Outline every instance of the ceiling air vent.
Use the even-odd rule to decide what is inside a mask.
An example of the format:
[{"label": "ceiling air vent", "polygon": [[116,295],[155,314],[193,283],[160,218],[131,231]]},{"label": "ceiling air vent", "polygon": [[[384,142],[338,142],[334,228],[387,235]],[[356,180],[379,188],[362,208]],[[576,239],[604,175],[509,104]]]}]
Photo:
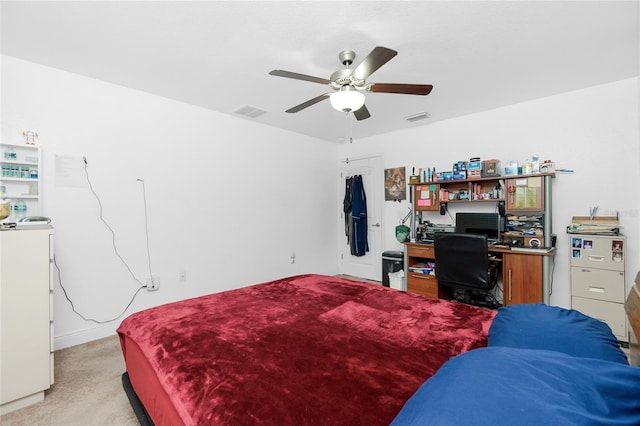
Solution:
[{"label": "ceiling air vent", "polygon": [[266,113],[267,113],[267,111],[248,105],[244,105],[234,111],[235,114],[251,118],[256,118]]},{"label": "ceiling air vent", "polygon": [[415,114],[404,117],[404,119],[410,122],[413,122],[428,118],[430,117],[430,114],[426,112],[422,112]]}]

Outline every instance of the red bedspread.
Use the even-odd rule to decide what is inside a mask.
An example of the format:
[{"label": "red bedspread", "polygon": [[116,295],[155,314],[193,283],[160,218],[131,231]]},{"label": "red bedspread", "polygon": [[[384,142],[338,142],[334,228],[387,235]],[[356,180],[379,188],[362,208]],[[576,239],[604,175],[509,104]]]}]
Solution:
[{"label": "red bedspread", "polygon": [[486,344],[487,330],[496,312],[458,303],[425,298],[376,285],[321,275],[303,275],[173,303],[135,313],[124,320],[117,332],[136,342],[157,374],[159,381],[185,425],[226,425],[253,424],[286,425],[387,425],[417,388],[452,356]]}]

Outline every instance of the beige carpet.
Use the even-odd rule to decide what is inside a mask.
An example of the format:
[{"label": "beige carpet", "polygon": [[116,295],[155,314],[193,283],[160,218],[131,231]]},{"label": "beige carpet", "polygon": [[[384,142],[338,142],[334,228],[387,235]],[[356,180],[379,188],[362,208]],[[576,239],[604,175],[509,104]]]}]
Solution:
[{"label": "beige carpet", "polygon": [[124,371],[124,364],[117,336],[113,336],[55,352],[55,384],[46,394],[44,401],[4,415],[0,416],[0,425],[5,426],[23,425],[28,426],[50,425],[61,426],[83,426],[96,425],[135,426],[139,425],[121,384],[121,375]]}]

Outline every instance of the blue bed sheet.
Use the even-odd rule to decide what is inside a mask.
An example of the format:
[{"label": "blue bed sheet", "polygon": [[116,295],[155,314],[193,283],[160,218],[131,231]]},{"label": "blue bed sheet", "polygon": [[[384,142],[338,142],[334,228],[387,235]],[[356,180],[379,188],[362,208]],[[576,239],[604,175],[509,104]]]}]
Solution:
[{"label": "blue bed sheet", "polygon": [[393,422],[392,426],[419,425],[491,426],[502,425],[599,425],[640,426],[640,369],[625,364],[592,358],[576,357],[555,351],[501,347],[488,347],[470,351],[449,360],[436,374],[426,381],[407,402]]}]

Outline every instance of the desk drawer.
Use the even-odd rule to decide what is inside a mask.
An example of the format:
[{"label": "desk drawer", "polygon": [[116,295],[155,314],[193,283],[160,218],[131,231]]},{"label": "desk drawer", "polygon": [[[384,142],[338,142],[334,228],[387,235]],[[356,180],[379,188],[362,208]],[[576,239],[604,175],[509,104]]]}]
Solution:
[{"label": "desk drawer", "polygon": [[411,293],[419,294],[420,295],[434,298],[438,298],[438,281],[434,275],[418,274],[409,273],[407,277],[407,291]]},{"label": "desk drawer", "polygon": [[625,291],[624,272],[580,267],[571,267],[571,277],[572,295],[587,298],[613,302],[624,303],[625,299]]},{"label": "desk drawer", "polygon": [[622,341],[628,341],[626,322],[626,318],[623,304],[572,296],[572,308],[589,316],[605,322],[611,329],[615,337]]},{"label": "desk drawer", "polygon": [[432,259],[436,258],[435,257],[434,245],[420,244],[414,244],[412,245],[408,245],[408,257],[414,257]]}]

